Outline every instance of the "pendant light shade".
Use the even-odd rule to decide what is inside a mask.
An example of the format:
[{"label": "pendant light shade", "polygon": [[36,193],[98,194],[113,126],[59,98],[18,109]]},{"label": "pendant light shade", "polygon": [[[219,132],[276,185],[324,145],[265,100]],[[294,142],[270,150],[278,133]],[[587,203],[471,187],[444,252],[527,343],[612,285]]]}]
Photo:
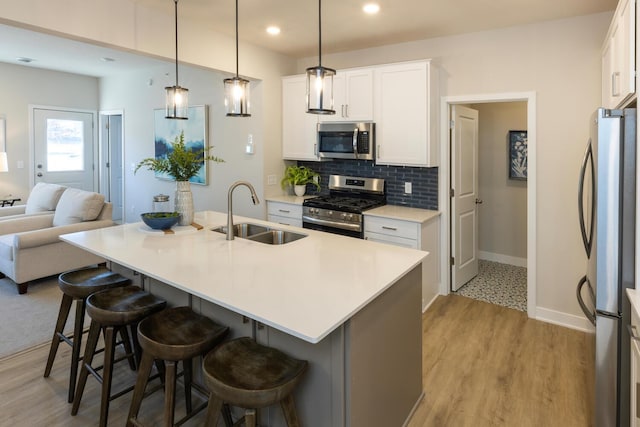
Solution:
[{"label": "pendant light shade", "polygon": [[316,114],[335,114],[333,94],[333,76],[337,73],[334,69],[323,67],[321,61],[322,52],[321,45],[322,41],[321,10],[321,0],[318,0],[319,8],[318,17],[319,15],[319,57],[318,66],[307,68],[306,73],[307,77],[306,82],[306,91],[307,113]]},{"label": "pendant light shade", "polygon": [[188,89],[183,87],[179,86],[178,81],[178,25],[177,8],[178,0],[174,0],[175,30],[175,68],[176,82],[175,86],[165,87],[166,95],[166,105],[165,118],[170,119],[188,119]]},{"label": "pendant light shade", "polygon": [[250,81],[239,77],[238,65],[239,61],[238,48],[239,41],[238,36],[238,0],[235,1],[236,13],[236,77],[224,79],[225,95],[225,103],[226,115],[232,117],[247,117],[251,116],[250,111]]}]

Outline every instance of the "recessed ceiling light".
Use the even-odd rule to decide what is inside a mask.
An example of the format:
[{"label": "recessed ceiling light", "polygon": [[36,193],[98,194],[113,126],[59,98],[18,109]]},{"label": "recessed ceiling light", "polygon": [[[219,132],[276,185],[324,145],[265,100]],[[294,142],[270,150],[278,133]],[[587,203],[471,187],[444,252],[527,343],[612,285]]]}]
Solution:
[{"label": "recessed ceiling light", "polygon": [[270,26],[265,30],[271,35],[278,35],[281,31],[279,27],[275,26]]},{"label": "recessed ceiling light", "polygon": [[377,4],[373,3],[368,3],[363,6],[363,11],[368,14],[375,14],[379,12],[380,8],[381,7]]},{"label": "recessed ceiling light", "polygon": [[19,57],[18,56],[17,61],[25,63],[30,63],[34,61],[34,59],[26,57]]}]

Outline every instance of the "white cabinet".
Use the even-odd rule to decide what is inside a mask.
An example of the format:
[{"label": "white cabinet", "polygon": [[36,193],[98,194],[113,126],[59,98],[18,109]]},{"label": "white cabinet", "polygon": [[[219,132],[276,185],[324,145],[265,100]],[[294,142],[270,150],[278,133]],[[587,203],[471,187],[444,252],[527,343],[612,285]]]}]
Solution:
[{"label": "white cabinet", "polygon": [[267,205],[268,221],[285,225],[300,227],[302,227],[302,206],[299,204],[281,202],[267,201]]},{"label": "white cabinet", "polygon": [[630,341],[630,426],[636,427],[640,426],[640,402],[637,400],[640,399],[640,341],[638,341],[640,333],[640,320],[638,317],[634,308],[631,309],[631,325],[632,333]]},{"label": "white cabinet", "polygon": [[429,252],[428,257],[422,262],[422,306],[423,312],[439,293],[440,279],[440,225],[439,214],[423,222],[368,215],[364,213],[364,236],[365,240],[395,245]]},{"label": "white cabinet", "polygon": [[374,117],[376,124],[377,164],[417,166],[429,167],[438,166],[439,156],[437,130],[438,95],[436,70],[430,60],[392,64],[375,67],[374,72]]},{"label": "white cabinet", "polygon": [[370,67],[361,69],[343,70],[338,70],[334,78],[334,107],[336,111],[336,115],[324,115],[319,117],[320,122],[333,121],[344,121],[351,122],[372,121],[374,116],[373,111],[373,71]]},{"label": "white cabinet", "polygon": [[306,75],[282,77],[282,155],[284,159],[299,160],[319,160],[316,147],[317,115],[306,113]]},{"label": "white cabinet", "polygon": [[636,36],[635,32],[636,22],[636,9],[635,0],[620,0],[617,7],[604,44],[602,52],[602,103],[605,108],[617,108],[635,93]]}]

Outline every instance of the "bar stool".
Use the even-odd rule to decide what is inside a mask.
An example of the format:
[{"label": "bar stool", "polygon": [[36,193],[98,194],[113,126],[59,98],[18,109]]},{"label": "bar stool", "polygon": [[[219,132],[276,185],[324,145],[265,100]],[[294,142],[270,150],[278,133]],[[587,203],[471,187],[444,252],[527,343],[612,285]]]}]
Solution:
[{"label": "bar stool", "polygon": [[[94,292],[116,287],[124,286],[130,283],[130,280],[101,266],[94,266],[66,272],[59,275],[58,280],[59,287],[63,293],[58,316],[52,339],[45,370],[44,377],[49,377],[57,352],[60,342],[63,341],[72,347],[72,354],[70,372],[68,396],[68,403],[73,402],[75,391],[78,366],[81,359],[80,355],[87,297]],[[76,309],[73,337],[64,336],[64,328],[68,318],[73,301],[76,301]]]},{"label": "bar stool", "polygon": [[154,359],[166,362],[165,384],[164,426],[174,426],[175,408],[176,367],[178,361],[182,361],[184,374],[186,409],[188,414],[176,424],[180,425],[205,407],[205,404],[193,411],[191,399],[192,375],[192,359],[197,356],[204,355],[220,342],[228,332],[229,328],[217,324],[210,319],[195,312],[188,307],[177,307],[167,309],[148,317],[139,323],[138,330],[138,340],[142,350],[142,360],[140,366],[128,417],[127,426],[142,425],[137,419]]},{"label": "bar stool", "polygon": [[216,426],[224,403],[245,408],[245,427],[256,427],[256,409],[267,407],[279,402],[288,426],[295,427],[300,425],[296,410],[292,393],[295,387],[299,382],[308,365],[307,361],[291,358],[279,350],[261,345],[246,336],[226,342],[207,354],[203,362],[203,370],[205,381],[211,392],[207,412],[205,426]]},{"label": "bar stool", "polygon": [[[147,292],[136,286],[130,285],[123,287],[109,289],[94,293],[87,298],[86,303],[91,322],[85,350],[83,363],[78,381],[77,392],[74,399],[71,415],[77,414],[89,372],[102,384],[101,391],[101,405],[99,426],[103,427],[107,425],[109,402],[133,389],[132,386],[111,396],[111,388],[113,368],[114,363],[133,356],[129,353],[115,360],[116,333],[127,328],[135,328],[141,320],[150,315],[165,308],[166,301]],[[101,368],[91,367],[101,328],[103,330],[105,344],[104,351],[103,373],[102,377],[97,371]],[[139,354],[139,345],[132,329],[132,335],[135,350]]]}]

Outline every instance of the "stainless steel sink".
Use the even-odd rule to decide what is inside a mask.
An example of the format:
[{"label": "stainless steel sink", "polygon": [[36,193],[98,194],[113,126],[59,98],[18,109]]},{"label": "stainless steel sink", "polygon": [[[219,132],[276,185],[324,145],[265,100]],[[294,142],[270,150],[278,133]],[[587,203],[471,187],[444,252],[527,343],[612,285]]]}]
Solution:
[{"label": "stainless steel sink", "polygon": [[[265,226],[249,223],[241,223],[239,224],[235,224],[233,228],[234,230],[234,235],[237,237],[246,238],[256,234],[263,233],[269,231],[269,228]],[[227,233],[227,226],[220,226],[211,230],[213,231],[225,234]]]},{"label": "stainless steel sink", "polygon": [[307,236],[308,235],[281,230],[272,229],[266,232],[254,235],[247,238],[250,240],[267,244],[276,245],[280,245],[292,242],[298,240]]},{"label": "stainless steel sink", "polygon": [[[234,233],[235,237],[243,238],[261,243],[273,245],[280,245],[292,242],[298,240],[307,236],[308,235],[283,230],[275,229],[261,225],[249,223],[234,224]],[[227,226],[222,226],[211,229],[211,230],[219,233],[226,234],[227,232]]]}]

